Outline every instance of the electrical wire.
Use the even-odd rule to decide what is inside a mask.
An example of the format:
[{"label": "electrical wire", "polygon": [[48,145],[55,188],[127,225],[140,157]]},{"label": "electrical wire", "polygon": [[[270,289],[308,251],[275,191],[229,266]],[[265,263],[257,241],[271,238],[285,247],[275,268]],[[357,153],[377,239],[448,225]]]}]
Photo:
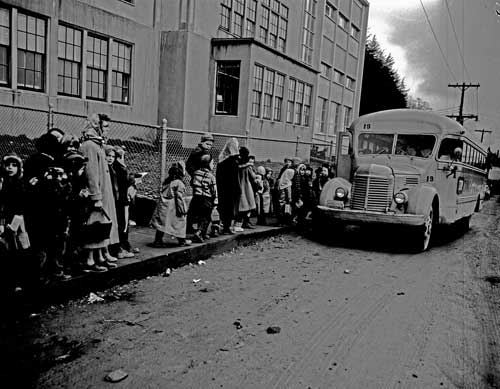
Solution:
[{"label": "electrical wire", "polygon": [[446,57],[442,49],[433,27],[430,21],[428,14],[422,1],[423,0],[420,0],[420,3],[426,18],[427,22],[428,23],[431,30],[433,36],[440,51],[443,58],[445,64],[454,81],[458,83],[456,78],[452,70],[449,65]]},{"label": "electrical wire", "polygon": [[[463,52],[463,50],[461,49],[458,37],[453,20],[449,6],[448,0],[445,0],[445,3],[447,11],[452,28],[457,45],[460,56],[461,57],[464,71],[467,75],[468,79],[471,80],[471,78],[466,66],[465,59]],[[465,28],[464,24],[462,28]]]}]

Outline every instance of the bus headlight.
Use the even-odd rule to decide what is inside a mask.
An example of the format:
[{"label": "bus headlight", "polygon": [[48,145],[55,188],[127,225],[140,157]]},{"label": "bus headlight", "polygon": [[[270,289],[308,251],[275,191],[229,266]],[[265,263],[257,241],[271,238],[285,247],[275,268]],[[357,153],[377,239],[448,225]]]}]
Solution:
[{"label": "bus headlight", "polygon": [[405,192],[399,192],[394,195],[394,200],[397,205],[401,205],[405,204],[408,200],[408,196],[407,195]]},{"label": "bus headlight", "polygon": [[341,187],[338,187],[335,191],[335,198],[341,200],[345,200],[347,196],[347,193],[345,189]]}]

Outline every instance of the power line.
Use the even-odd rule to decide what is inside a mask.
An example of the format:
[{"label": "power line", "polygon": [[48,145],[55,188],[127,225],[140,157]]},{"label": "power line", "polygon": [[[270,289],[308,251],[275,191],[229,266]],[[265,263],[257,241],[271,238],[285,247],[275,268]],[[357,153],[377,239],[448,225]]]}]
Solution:
[{"label": "power line", "polygon": [[427,22],[428,23],[434,38],[440,51],[443,58],[444,62],[454,81],[457,82],[457,80],[447,61],[447,59],[444,53],[438,40],[435,32],[433,28],[426,10],[422,0],[420,0],[420,3],[425,15]]},{"label": "power line", "polygon": [[[453,20],[449,6],[448,0],[445,0],[445,3],[447,11],[451,24],[455,39],[462,62],[464,71],[469,79],[470,80],[471,78],[466,66],[465,61],[464,55],[462,49],[461,49],[458,37]],[[463,24],[463,28],[465,28],[464,26]]]}]

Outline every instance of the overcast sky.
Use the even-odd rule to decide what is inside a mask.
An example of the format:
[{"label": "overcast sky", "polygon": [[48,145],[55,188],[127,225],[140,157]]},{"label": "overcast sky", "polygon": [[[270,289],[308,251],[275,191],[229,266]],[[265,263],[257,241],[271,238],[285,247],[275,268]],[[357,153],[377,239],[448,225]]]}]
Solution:
[{"label": "overcast sky", "polygon": [[[429,102],[433,110],[446,114],[457,113],[460,102],[459,89],[447,87],[449,83],[480,83],[480,89],[470,88],[465,95],[464,113],[477,114],[479,109],[480,122],[471,121],[465,124],[471,128],[493,130],[493,134],[484,134],[484,144],[492,144],[492,149],[496,150],[500,147],[500,18],[496,13],[500,6],[495,0],[422,0],[423,8],[420,0],[369,0],[370,7],[368,32],[375,35],[386,53],[390,53],[395,59],[398,72],[404,78],[412,96],[421,98]],[[426,19],[424,8],[428,16],[430,23]],[[434,31],[436,38],[434,38],[430,25]]]}]

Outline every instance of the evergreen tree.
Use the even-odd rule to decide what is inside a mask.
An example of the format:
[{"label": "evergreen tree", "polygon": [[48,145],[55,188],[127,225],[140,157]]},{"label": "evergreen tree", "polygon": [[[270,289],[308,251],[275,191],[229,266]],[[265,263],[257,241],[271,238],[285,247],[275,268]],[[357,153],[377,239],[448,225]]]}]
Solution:
[{"label": "evergreen tree", "polygon": [[404,79],[401,79],[395,68],[395,61],[391,54],[386,55],[377,40],[375,36],[368,36],[367,42],[365,48],[365,57],[360,106],[360,115],[383,110],[407,107],[407,101],[408,91],[405,85]]}]

